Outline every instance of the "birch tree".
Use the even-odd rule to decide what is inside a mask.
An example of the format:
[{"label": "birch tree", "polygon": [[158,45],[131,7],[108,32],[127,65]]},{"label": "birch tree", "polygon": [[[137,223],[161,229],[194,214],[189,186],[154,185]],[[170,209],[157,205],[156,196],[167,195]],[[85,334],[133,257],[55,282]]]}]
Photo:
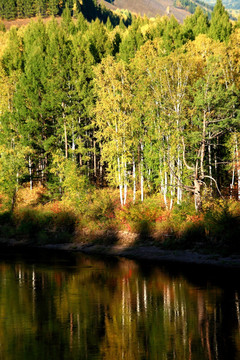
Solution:
[{"label": "birch tree", "polygon": [[110,184],[118,185],[119,190],[121,206],[125,204],[127,199],[127,190],[129,182],[129,165],[132,161],[131,147],[132,145],[132,132],[131,103],[131,94],[130,85],[128,77],[128,73],[126,65],[121,61],[117,63],[112,57],[107,57],[97,68],[95,72],[96,76],[95,86],[97,95],[96,112],[96,125],[98,129],[96,135],[99,142],[101,142],[102,154],[102,161],[107,161],[108,180]]}]

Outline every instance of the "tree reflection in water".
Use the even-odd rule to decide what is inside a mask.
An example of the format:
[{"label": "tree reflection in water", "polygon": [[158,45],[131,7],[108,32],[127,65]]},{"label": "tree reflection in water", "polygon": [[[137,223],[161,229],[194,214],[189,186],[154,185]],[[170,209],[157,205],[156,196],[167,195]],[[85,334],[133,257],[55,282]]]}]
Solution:
[{"label": "tree reflection in water", "polygon": [[40,262],[34,265],[21,261],[0,263],[0,359],[45,359],[103,359],[107,360],[174,359],[212,359],[238,359],[240,355],[240,299],[238,289],[228,291],[216,285],[194,285],[182,275],[172,274],[160,267],[153,267],[144,272],[142,267],[134,261],[122,259],[109,262],[81,255],[74,257],[73,265],[58,263],[42,266]]}]

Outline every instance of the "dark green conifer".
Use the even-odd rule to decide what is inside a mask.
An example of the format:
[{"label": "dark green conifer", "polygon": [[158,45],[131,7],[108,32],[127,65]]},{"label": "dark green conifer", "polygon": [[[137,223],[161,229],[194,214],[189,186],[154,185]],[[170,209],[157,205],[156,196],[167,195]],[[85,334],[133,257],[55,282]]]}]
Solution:
[{"label": "dark green conifer", "polygon": [[207,14],[199,7],[198,6],[194,14],[190,16],[189,16],[184,20],[183,29],[188,32],[192,32],[193,36],[193,39],[200,34],[206,34],[208,31],[209,27],[209,23]]},{"label": "dark green conifer", "polygon": [[5,15],[4,17],[9,20],[14,19],[15,19],[17,14],[16,9],[15,0],[5,0],[4,9]]},{"label": "dark green conifer", "polygon": [[216,4],[212,13],[212,16],[210,24],[209,35],[212,38],[216,40],[224,41],[228,39],[231,33],[232,29],[232,25],[230,21],[229,20],[229,15],[227,11],[225,9],[222,3],[222,0],[217,0]]},{"label": "dark green conifer", "polygon": [[20,18],[24,18],[24,0],[17,0],[17,17]]}]

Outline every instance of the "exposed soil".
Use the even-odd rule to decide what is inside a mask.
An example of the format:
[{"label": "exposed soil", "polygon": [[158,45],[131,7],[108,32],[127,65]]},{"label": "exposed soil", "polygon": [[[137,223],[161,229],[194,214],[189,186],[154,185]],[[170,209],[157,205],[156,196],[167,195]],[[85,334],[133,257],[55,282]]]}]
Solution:
[{"label": "exposed soil", "polygon": [[[9,30],[12,26],[21,27],[26,25],[30,22],[32,21],[36,21],[40,18],[36,17],[32,17],[32,18],[21,19],[9,20],[2,20],[7,30]],[[42,18],[43,22],[45,23],[52,19],[50,18],[52,17],[45,17],[47,18]],[[61,17],[56,17],[56,19],[59,23],[61,21]]]},{"label": "exposed soil", "polygon": [[165,15],[169,15],[173,14],[178,21],[182,23],[185,18],[191,14],[187,11],[182,9],[175,8],[173,5],[173,0],[119,0],[115,0],[113,4],[111,4],[106,1],[99,0],[100,4],[102,2],[108,8],[115,10],[118,8],[121,9],[126,9],[134,13],[143,15],[145,14],[149,17],[155,17],[158,15],[162,16]]},{"label": "exposed soil", "polygon": [[115,244],[108,244],[110,245],[82,242],[78,243],[54,244],[37,245],[33,243],[22,241],[0,239],[0,245],[4,247],[19,248],[32,248],[33,250],[37,248],[75,252],[80,252],[88,254],[94,254],[112,256],[117,256],[135,259],[155,261],[161,263],[177,263],[190,264],[205,265],[226,268],[231,268],[240,269],[240,255],[223,256],[223,255],[196,252],[191,250],[164,250],[154,245],[150,245],[136,244],[135,241],[136,240],[135,236],[131,236],[128,242],[128,233],[122,232],[120,241]]}]

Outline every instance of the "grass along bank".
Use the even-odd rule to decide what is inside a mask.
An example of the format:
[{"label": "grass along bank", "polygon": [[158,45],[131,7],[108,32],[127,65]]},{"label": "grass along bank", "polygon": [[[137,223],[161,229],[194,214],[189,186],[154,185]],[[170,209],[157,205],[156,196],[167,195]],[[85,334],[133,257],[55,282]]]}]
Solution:
[{"label": "grass along bank", "polygon": [[143,201],[129,202],[121,208],[118,198],[118,192],[114,190],[102,189],[91,191],[79,202],[64,196],[61,201],[50,201],[48,191],[43,187],[38,187],[31,190],[24,188],[18,191],[13,213],[7,209],[5,197],[1,196],[0,228],[0,237],[7,240],[14,239],[19,242],[23,240],[35,245],[74,243],[72,244],[86,243],[108,245],[124,244],[130,247],[134,245],[149,245],[168,250],[190,250],[229,255],[240,254],[240,204],[236,201],[212,199],[204,200],[202,213],[196,213],[193,201],[189,199],[180,205],[175,204],[171,210],[165,207],[163,200],[159,194],[147,198]]}]

